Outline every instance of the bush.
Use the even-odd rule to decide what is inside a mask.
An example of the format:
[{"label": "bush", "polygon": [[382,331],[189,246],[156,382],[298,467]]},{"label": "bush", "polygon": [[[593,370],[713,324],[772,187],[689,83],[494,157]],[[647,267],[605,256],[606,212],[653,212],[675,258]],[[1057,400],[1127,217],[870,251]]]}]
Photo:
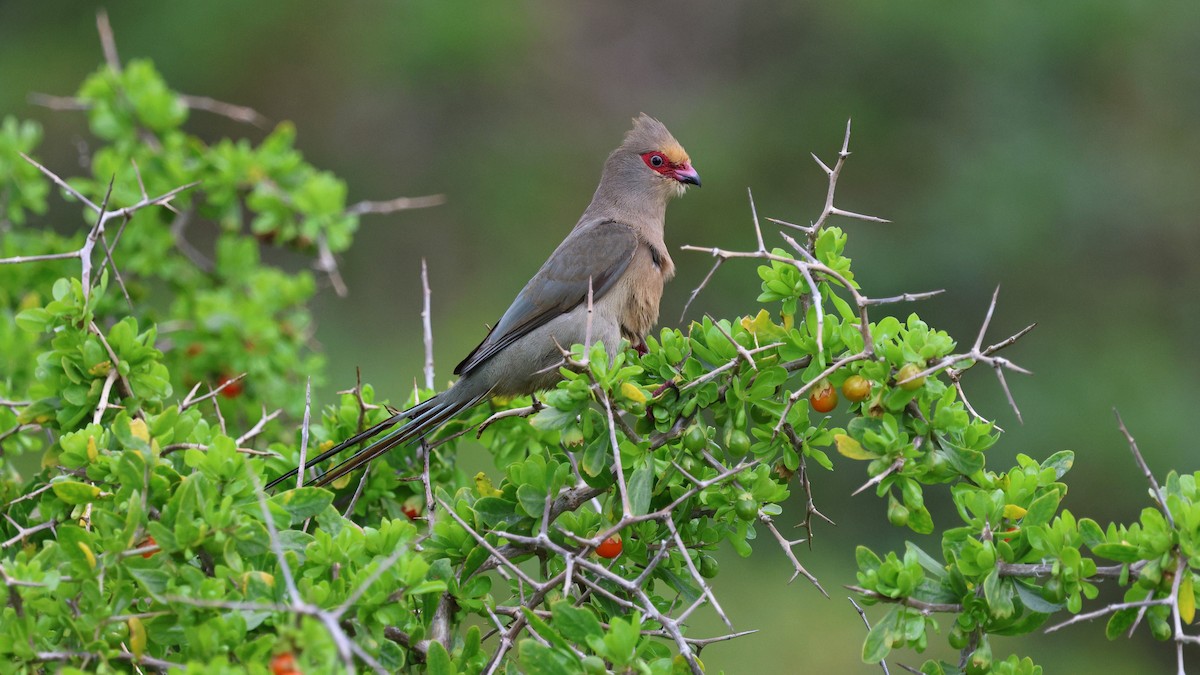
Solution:
[{"label": "bush", "polygon": [[[346,184],[304,161],[285,122],[258,144],[227,139],[210,144],[183,131],[188,101],[170,90],[148,61],[106,65],[85,81],[76,98],[101,144],[91,157],[91,175],[62,179],[32,159],[41,135],[37,125],[7,117],[0,128],[0,352],[4,369],[0,381],[0,572],[9,596],[0,621],[0,659],[15,669],[180,669],[192,672],[330,672],[340,667],[433,672],[701,672],[700,649],[729,636],[691,637],[687,619],[704,604],[724,616],[708,580],[720,574],[713,553],[727,546],[747,557],[760,534],[769,534],[800,574],[821,589],[775,524],[793,488],[807,494],[801,525],[810,531],[823,518],[807,492],[816,466],[831,471],[830,449],[861,463],[890,523],[920,534],[941,533],[941,551],[928,552],[911,543],[900,553],[857,548],[858,593],[866,604],[887,604],[864,640],[863,660],[878,663],[899,647],[923,651],[933,636],[962,651],[959,663],[926,662],[923,673],[1040,673],[1029,659],[993,657],[988,636],[1029,633],[1063,610],[1078,620],[1107,614],[1110,639],[1141,624],[1182,650],[1195,610],[1197,476],[1170,473],[1161,489],[1147,469],[1156,503],[1130,525],[1101,525],[1059,509],[1074,456],[1065,451],[998,471],[986,468],[986,453],[1001,434],[968,404],[960,379],[976,364],[1004,373],[1021,369],[997,354],[1026,331],[984,347],[987,321],[968,350],[917,317],[868,316],[880,308],[927,294],[873,299],[860,290],[845,252],[848,238],[830,217],[868,218],[832,206],[850,135],[829,174],[830,200],[812,227],[781,224],[787,248],[766,249],[756,220],[757,249],[739,252],[691,246],[725,260],[756,259],[763,290],[744,317],[702,321],[647,337],[645,355],[626,348],[611,363],[602,345],[575,345],[564,356],[562,383],[543,397],[480,405],[416,447],[400,449],[328,490],[295,485],[268,496],[261,487],[267,480],[391,414],[363,383],[315,413],[305,390],[323,377],[321,357],[308,340],[315,275],[264,265],[261,247],[283,247],[305,255],[337,285],[336,254],[350,246],[360,215],[391,206],[346,204]],[[87,228],[65,237],[27,224],[46,210],[51,184],[81,208]],[[498,471],[466,476],[454,463],[459,444],[472,430],[492,453]],[[1080,614],[1105,577],[1128,587],[1124,602]],[[200,221],[217,225],[211,259],[188,242],[189,228]],[[926,491],[949,489],[956,511],[934,514],[926,507]],[[824,413],[838,406],[850,416],[843,429]],[[434,393],[422,388],[405,405]]]}]

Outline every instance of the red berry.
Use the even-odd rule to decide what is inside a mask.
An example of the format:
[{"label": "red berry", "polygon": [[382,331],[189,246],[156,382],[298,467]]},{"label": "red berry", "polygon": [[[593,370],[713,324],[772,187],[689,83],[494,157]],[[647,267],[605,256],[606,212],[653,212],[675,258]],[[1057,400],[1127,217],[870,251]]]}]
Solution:
[{"label": "red berry", "polygon": [[[153,546],[157,547],[157,543],[153,537],[154,536],[147,536],[145,540],[137,548],[143,548],[149,546]],[[149,558],[159,551],[156,550],[152,551],[147,551],[140,554],[144,558]]]},{"label": "red berry", "polygon": [[816,411],[822,413],[827,413],[833,410],[837,406],[838,400],[838,395],[836,389],[826,380],[822,380],[812,391],[809,396],[810,405]]},{"label": "red berry", "polygon": [[273,675],[302,675],[296,666],[294,655],[290,652],[284,652],[273,657],[270,664],[271,671]]},{"label": "red berry", "polygon": [[613,535],[602,542],[595,550],[597,555],[603,558],[610,559],[617,557],[622,553],[623,547],[621,538],[617,535]]},{"label": "red berry", "polygon": [[421,506],[415,497],[407,500],[402,504],[402,512],[412,521],[417,520],[421,515]]},{"label": "red berry", "polygon": [[228,374],[221,376],[217,381],[217,386],[219,389],[222,385],[226,385],[221,390],[221,395],[230,399],[238,397],[243,391],[243,380],[231,381],[234,379]]}]

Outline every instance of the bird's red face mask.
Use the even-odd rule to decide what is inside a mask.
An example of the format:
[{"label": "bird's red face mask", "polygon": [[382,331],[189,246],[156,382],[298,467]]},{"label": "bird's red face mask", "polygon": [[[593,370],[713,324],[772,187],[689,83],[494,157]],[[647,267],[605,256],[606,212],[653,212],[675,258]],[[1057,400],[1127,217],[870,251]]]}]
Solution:
[{"label": "bird's red face mask", "polygon": [[673,161],[671,156],[667,153],[659,151],[651,151],[640,154],[647,167],[666,178],[670,178],[684,184],[690,184],[700,187],[701,181],[698,172],[692,167],[686,155],[677,158]]}]

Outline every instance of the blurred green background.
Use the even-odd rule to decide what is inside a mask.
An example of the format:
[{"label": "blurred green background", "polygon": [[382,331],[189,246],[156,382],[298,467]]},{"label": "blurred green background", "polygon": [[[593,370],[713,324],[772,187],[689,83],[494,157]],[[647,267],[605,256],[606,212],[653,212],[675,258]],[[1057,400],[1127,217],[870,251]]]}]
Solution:
[{"label": "blurred green background", "polygon": [[[848,118],[854,118],[853,155],[838,190],[841,207],[889,218],[891,225],[845,222],[859,279],[872,296],[945,287],[946,295],[910,308],[969,345],[997,283],[1002,295],[989,337],[996,341],[1032,321],[1039,327],[1007,354],[1037,376],[1009,380],[1026,419],[1018,423],[989,372],[966,378],[973,404],[1007,429],[989,464],[1001,468],[1019,451],[1041,458],[1063,448],[1078,452],[1065,507],[1101,521],[1132,520],[1147,503],[1146,492],[1110,410],[1119,407],[1155,472],[1197,470],[1194,428],[1200,370],[1194,339],[1200,324],[1200,226],[1200,6],[1193,2],[879,2],[851,0],[802,3],[730,2],[329,2],[212,0],[202,3],[107,3],[121,58],[151,57],[172,87],[252,107],[273,120],[294,119],[305,155],[349,180],[352,201],[443,192],[445,207],[368,218],[341,265],[352,294],[343,300],[326,288],[318,302],[319,331],[331,368],[319,402],[353,383],[355,366],[391,400],[403,399],[421,367],[419,260],[429,260],[438,380],[476,343],[575,220],[590,197],[602,160],[640,110],[661,118],[689,150],[705,184],[669,209],[667,238],[680,272],[665,294],[662,324],[677,325],[684,300],[709,268],[710,258],[676,250],[683,243],[751,248],[753,241],[745,190],[753,187],[760,214],[804,223],[818,215],[826,181],[807,153],[832,161]],[[803,582],[785,585],[791,569],[775,546],[763,540],[753,561],[725,557],[717,590],[738,629],[758,627],[762,632],[704,651],[710,673],[879,672],[858,659],[864,629],[840,586],[854,581],[853,545],[861,541],[880,551],[902,546],[903,534],[886,525],[884,504],[871,495],[847,496],[864,478],[862,466],[838,457],[836,474],[814,475],[817,505],[840,525],[822,528],[802,559],[834,596],[828,601]],[[27,103],[28,92],[68,95],[102,60],[91,2],[0,3],[0,113],[38,119],[47,131],[39,156],[61,172],[78,171],[78,154],[90,142],[82,113],[48,111]],[[1044,637],[995,640],[995,652],[1029,654],[1051,672],[1117,673],[1170,668],[1174,649],[1145,639],[1107,643],[1100,621]],[[700,296],[688,316],[732,316],[752,309],[759,282],[750,263],[731,263]],[[196,111],[187,126],[204,137],[265,133]],[[724,628],[709,614],[692,634],[715,635]],[[924,658],[908,653],[893,660],[916,665]]]}]

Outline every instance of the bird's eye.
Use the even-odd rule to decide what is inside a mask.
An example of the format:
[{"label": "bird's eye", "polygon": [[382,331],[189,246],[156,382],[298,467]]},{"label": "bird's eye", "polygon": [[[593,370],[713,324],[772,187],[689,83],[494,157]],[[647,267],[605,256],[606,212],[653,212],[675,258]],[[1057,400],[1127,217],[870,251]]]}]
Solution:
[{"label": "bird's eye", "polygon": [[646,166],[650,168],[661,175],[666,175],[672,165],[663,153],[655,151],[643,153],[641,156]]}]

